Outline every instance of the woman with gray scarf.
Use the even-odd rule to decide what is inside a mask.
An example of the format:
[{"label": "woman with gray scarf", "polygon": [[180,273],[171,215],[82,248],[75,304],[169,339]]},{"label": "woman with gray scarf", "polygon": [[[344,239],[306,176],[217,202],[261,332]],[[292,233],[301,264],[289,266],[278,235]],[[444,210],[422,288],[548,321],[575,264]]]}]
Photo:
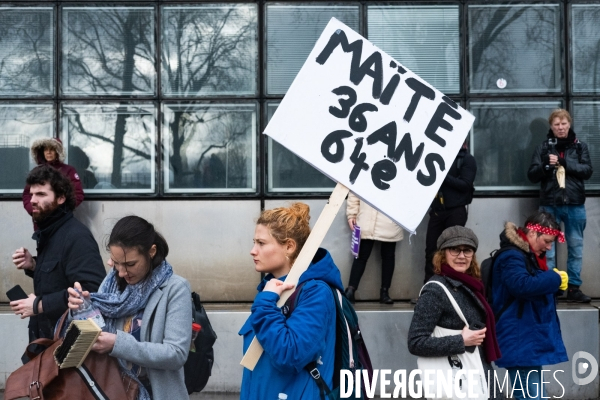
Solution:
[{"label": "woman with gray scarf", "polygon": [[69,309],[78,310],[83,301],[82,296],[91,300],[93,306],[101,311],[106,325],[91,350],[117,358],[123,376],[134,379],[139,385],[138,400],[159,400],[188,398],[184,377],[183,366],[190,350],[192,317],[190,287],[186,280],[174,274],[171,266],[166,260],[168,246],[165,240],[148,221],[136,216],[128,216],[118,221],[110,235],[107,248],[110,253],[108,264],[112,269],[102,283],[97,293],[82,292],[79,283],[75,283],[75,289],[69,288]]}]

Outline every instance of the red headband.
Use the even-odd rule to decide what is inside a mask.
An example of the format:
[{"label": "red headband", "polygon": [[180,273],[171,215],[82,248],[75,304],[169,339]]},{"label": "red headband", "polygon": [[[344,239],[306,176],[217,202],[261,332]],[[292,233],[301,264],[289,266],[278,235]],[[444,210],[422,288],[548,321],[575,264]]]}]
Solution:
[{"label": "red headband", "polygon": [[558,238],[558,242],[561,243],[565,243],[565,236],[563,232],[559,230],[546,227],[536,224],[529,223],[526,226],[527,229],[535,231],[539,233],[551,235],[559,237]]}]

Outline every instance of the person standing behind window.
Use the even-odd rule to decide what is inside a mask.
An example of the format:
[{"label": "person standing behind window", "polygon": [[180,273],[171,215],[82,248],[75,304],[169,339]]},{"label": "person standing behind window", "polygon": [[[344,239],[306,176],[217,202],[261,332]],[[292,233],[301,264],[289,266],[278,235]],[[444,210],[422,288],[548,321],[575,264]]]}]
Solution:
[{"label": "person standing behind window", "polygon": [[375,242],[380,242],[382,263],[381,278],[380,303],[387,304],[393,304],[393,300],[389,297],[389,292],[395,267],[395,253],[396,243],[403,239],[403,230],[390,219],[354,195],[350,192],[347,202],[347,216],[350,229],[354,230],[355,224],[361,228],[361,237],[358,257],[354,260],[351,271],[349,285],[346,289],[345,294],[351,302],[355,303],[355,293],[359,284]]},{"label": "person standing behind window", "polygon": [[[568,111],[560,108],[551,113],[549,118],[550,128],[547,139],[536,148],[528,172],[528,177],[531,183],[541,183],[540,198],[540,211],[551,213],[558,223],[564,222],[568,249],[567,270],[569,278],[567,296],[567,301],[585,303],[590,302],[591,298],[583,293],[580,289],[582,282],[580,275],[582,266],[583,252],[583,232],[586,226],[585,195],[585,188],[584,181],[590,178],[593,172],[587,144],[577,139],[575,132],[571,128],[572,118]],[[551,246],[546,255],[548,268],[553,270],[556,266],[555,255],[555,246]]]},{"label": "person standing behind window", "polygon": [[[37,165],[49,165],[60,171],[64,175],[69,178],[74,187],[75,195],[75,208],[84,201],[84,194],[80,178],[75,168],[69,165],[64,163],[66,156],[62,142],[59,138],[47,138],[34,141],[31,147],[31,154],[34,161]],[[26,183],[22,196],[23,205],[28,214],[32,215],[33,211],[31,203],[31,198],[30,187]]]},{"label": "person standing behind window", "polygon": [[456,157],[433,202],[432,202],[426,236],[426,248],[425,271],[424,284],[434,275],[434,267],[432,262],[437,246],[437,241],[441,233],[447,228],[454,226],[465,226],[466,224],[468,215],[466,206],[472,202],[474,187],[474,182],[477,171],[477,167],[475,159],[468,151],[465,142]]}]

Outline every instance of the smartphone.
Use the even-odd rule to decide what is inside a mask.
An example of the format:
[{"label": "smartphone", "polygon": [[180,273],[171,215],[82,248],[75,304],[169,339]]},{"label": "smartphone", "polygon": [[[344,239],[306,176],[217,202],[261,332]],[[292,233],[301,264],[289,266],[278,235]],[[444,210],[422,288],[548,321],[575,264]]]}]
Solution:
[{"label": "smartphone", "polygon": [[[484,328],[485,328],[485,324],[477,322],[473,322],[469,327],[470,330],[480,330]],[[465,349],[467,351],[470,353],[473,353],[476,347],[477,346],[466,346]]]},{"label": "smartphone", "polygon": [[470,330],[480,330],[484,328],[485,328],[485,324],[477,322],[473,322],[469,327]]},{"label": "smartphone", "polygon": [[20,285],[17,285],[12,288],[5,293],[10,301],[14,301],[24,299],[26,299],[28,296],[25,292]]}]

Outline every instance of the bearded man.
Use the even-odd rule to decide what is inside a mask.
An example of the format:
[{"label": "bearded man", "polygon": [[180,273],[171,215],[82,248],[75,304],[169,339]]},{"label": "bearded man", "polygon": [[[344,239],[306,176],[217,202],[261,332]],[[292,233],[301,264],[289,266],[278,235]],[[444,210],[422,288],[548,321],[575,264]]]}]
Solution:
[{"label": "bearded man", "polygon": [[[26,248],[17,249],[12,257],[14,265],[34,280],[34,294],[30,294],[26,299],[10,302],[11,309],[23,319],[29,318],[29,337],[30,341],[40,338],[52,338],[56,322],[67,309],[67,288],[72,287],[75,282],[80,282],[83,289],[92,292],[96,291],[106,274],[99,251],[98,245],[88,228],[74,218],[75,198],[73,184],[61,172],[47,165],[43,165],[32,170],[26,180],[31,195],[32,217],[38,228],[32,237],[37,243],[37,256],[33,256]],[[28,361],[25,355],[23,361]]]}]

